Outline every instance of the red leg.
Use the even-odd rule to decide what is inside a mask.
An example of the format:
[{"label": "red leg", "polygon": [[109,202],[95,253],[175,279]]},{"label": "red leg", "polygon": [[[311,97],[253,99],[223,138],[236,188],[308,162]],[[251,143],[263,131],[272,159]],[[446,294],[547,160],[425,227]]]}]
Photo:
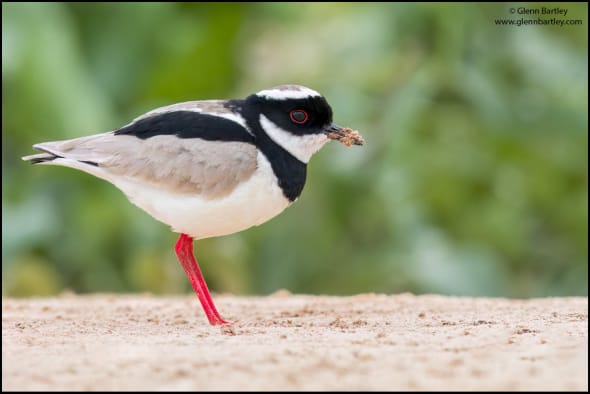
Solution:
[{"label": "red leg", "polygon": [[176,244],[175,249],[177,256],[186,273],[193,288],[198,297],[211,325],[230,324],[226,321],[219,315],[214,304],[203,276],[199,267],[198,263],[193,254],[193,238],[183,233]]}]

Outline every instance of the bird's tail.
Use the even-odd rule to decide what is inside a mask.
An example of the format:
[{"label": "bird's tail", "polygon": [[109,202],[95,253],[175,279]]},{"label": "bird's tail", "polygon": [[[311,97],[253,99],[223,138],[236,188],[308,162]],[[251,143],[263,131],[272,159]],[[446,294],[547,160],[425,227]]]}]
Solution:
[{"label": "bird's tail", "polygon": [[31,162],[31,164],[38,164],[43,163],[50,162],[61,156],[58,156],[51,153],[43,153],[26,156],[22,157],[22,160]]},{"label": "bird's tail", "polygon": [[[50,162],[58,158],[63,157],[50,152],[45,151],[44,153],[39,153],[35,155],[24,156],[22,159],[25,161],[30,161],[32,165],[33,164],[40,164]],[[35,146],[34,148],[36,149],[43,150]]]},{"label": "bird's tail", "polygon": [[87,165],[98,166],[108,155],[105,151],[104,147],[113,145],[109,141],[105,142],[100,142],[109,138],[112,134],[111,132],[91,136],[76,138],[68,140],[45,142],[33,145],[34,149],[44,153],[35,154],[22,157],[22,160],[31,162],[33,164],[46,164],[61,165],[83,169],[71,164],[77,162]]}]

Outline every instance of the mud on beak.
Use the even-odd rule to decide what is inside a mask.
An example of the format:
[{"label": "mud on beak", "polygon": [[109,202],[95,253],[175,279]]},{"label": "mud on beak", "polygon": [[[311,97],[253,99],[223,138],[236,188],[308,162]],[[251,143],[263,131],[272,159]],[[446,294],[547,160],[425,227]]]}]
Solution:
[{"label": "mud on beak", "polygon": [[335,124],[332,124],[325,129],[324,128],[324,132],[329,139],[336,140],[342,143],[346,146],[349,147],[353,145],[364,145],[365,142],[363,137],[356,131],[349,128],[344,128],[339,126]]}]

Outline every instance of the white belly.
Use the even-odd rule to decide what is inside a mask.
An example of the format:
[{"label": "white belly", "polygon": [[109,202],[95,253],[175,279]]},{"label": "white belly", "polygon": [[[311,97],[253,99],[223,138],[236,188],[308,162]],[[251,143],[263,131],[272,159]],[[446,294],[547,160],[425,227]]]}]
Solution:
[{"label": "white belly", "polygon": [[111,181],[124,192],[132,202],[147,212],[158,220],[171,226],[175,232],[185,233],[196,239],[225,235],[241,231],[250,227],[261,224],[282,212],[289,204],[289,200],[284,196],[270,165],[265,156],[259,152],[257,159],[258,166],[256,171],[248,181],[240,185],[230,194],[218,200],[187,194],[175,194],[131,181],[120,179]]}]

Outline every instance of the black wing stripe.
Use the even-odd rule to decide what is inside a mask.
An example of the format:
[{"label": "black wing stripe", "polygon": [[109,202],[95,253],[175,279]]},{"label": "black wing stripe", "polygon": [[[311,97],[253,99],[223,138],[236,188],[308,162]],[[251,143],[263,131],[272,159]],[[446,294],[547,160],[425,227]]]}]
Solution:
[{"label": "black wing stripe", "polygon": [[191,111],[174,111],[155,115],[144,118],[121,128],[115,131],[115,135],[132,135],[142,139],[147,139],[159,135],[175,135],[179,138],[187,139],[194,138],[198,138],[210,141],[230,141],[243,142],[255,144],[254,136],[249,133],[243,126],[236,122],[222,117]]}]

